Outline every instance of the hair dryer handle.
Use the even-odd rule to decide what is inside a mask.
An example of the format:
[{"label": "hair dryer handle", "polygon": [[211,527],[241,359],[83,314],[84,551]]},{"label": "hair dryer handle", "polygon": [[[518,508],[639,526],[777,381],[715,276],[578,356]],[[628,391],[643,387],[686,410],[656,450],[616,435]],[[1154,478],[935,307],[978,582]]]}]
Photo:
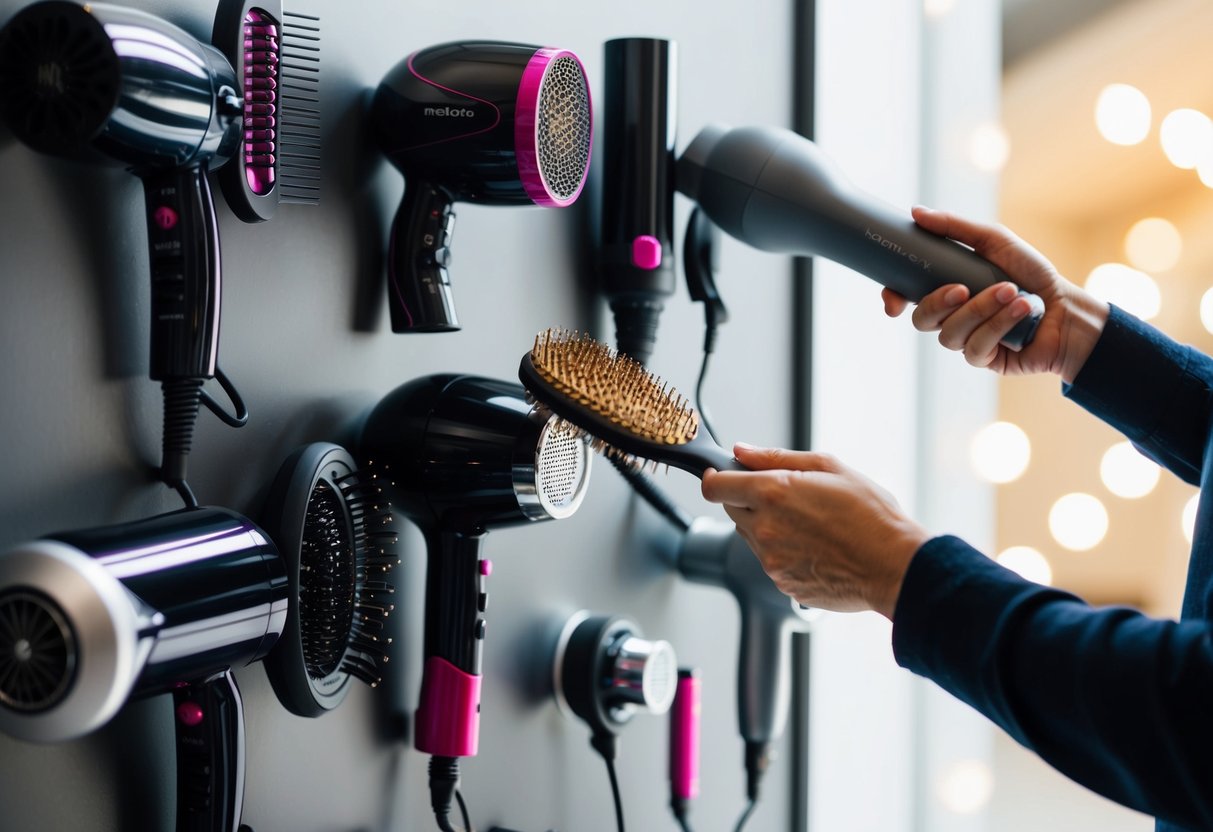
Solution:
[{"label": "hair dryer handle", "polygon": [[397,333],[458,331],[460,327],[455,311],[448,270],[451,255],[449,246],[455,219],[451,198],[440,188],[427,181],[406,180],[405,192],[391,229],[388,261],[389,305],[392,330]]},{"label": "hair dryer handle", "polygon": [[150,378],[156,380],[211,378],[215,375],[220,321],[221,276],[218,228],[209,182],[200,166],[148,173],[142,177],[145,191],[151,280]]},{"label": "hair dryer handle", "polygon": [[743,739],[748,743],[771,743],[781,736],[786,724],[790,699],[790,653],[792,629],[786,615],[772,616],[759,605],[743,606],[737,684],[739,727]]},{"label": "hair dryer handle", "polygon": [[479,558],[484,532],[466,534],[447,531],[427,532],[427,564],[424,642],[424,665],[419,706],[416,713],[415,746],[419,751],[443,757],[474,756],[477,752],[478,740],[482,647],[485,636],[485,621],[482,615],[487,606],[485,580],[491,572],[491,562]]},{"label": "hair dryer handle", "polygon": [[173,694],[177,752],[177,832],[237,832],[242,812],[245,772],[245,742],[242,698],[231,671],[226,670],[210,679],[176,689]]}]

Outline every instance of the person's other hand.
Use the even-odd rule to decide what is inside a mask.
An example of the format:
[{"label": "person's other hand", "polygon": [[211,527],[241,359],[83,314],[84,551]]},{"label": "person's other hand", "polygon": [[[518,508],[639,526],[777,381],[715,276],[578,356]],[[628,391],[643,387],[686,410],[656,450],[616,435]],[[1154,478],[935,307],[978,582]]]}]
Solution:
[{"label": "person's other hand", "polygon": [[[1066,280],[1042,254],[1004,227],[973,222],[947,212],[917,206],[912,209],[913,218],[923,229],[970,246],[981,256],[1000,267],[1021,288],[1042,297],[1046,311],[1029,346],[1018,352],[999,342],[1029,311],[1029,303],[1017,294],[1014,283],[999,283],[973,295],[966,287],[955,284],[944,286],[923,297],[914,310],[911,322],[922,332],[938,331],[940,344],[949,349],[962,352],[969,364],[1009,375],[1049,372],[1060,375],[1066,382],[1072,382],[1093,348],[1107,316],[1107,306]],[[905,298],[889,289],[882,290],[886,314],[896,317],[910,304]]]},{"label": "person's other hand", "polygon": [[733,453],[750,471],[708,471],[702,479],[702,494],[707,500],[721,504],[779,589],[806,606],[838,611],[876,610],[891,619],[903,578],[912,557],[930,535],[902,512],[896,501],[887,491],[831,456],[819,453],[755,448],[739,443]]}]

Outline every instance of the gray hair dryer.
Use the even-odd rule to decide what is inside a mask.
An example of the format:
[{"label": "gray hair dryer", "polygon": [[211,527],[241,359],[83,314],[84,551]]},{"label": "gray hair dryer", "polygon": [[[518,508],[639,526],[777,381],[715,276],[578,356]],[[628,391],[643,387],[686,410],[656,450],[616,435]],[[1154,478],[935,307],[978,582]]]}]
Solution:
[{"label": "gray hair dryer", "polygon": [[[959,282],[975,293],[1010,278],[1002,270],[963,245],[923,230],[909,215],[851,185],[815,143],[787,129],[757,126],[730,129],[716,125],[704,127],[677,161],[677,189],[697,202],[708,217],[728,234],[756,248],[767,251],[804,256],[820,255],[860,272],[915,302],[941,286]],[[1017,351],[1029,343],[1045,310],[1040,297],[1020,290],[1033,308],[1003,339],[1003,343]]]},{"label": "gray hair dryer", "polygon": [[689,581],[727,589],[738,601],[741,617],[741,631],[737,678],[737,697],[739,730],[746,746],[747,791],[750,801],[756,800],[760,779],[769,762],[769,746],[781,736],[787,721],[791,681],[791,636],[808,630],[813,611],[800,605],[778,590],[734,525],[707,517],[697,517],[683,536],[676,557],[677,570]]}]

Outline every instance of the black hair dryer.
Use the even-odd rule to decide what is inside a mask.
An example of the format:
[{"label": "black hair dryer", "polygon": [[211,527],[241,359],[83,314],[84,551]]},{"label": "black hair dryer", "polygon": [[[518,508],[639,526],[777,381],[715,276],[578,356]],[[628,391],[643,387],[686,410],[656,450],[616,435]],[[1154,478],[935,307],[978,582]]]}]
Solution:
[{"label": "black hair dryer", "polygon": [[280,636],[287,616],[287,575],[276,549],[261,529],[245,517],[223,508],[188,509],[125,524],[56,534],[0,552],[0,730],[20,739],[42,742],[63,741],[83,735],[107,723],[130,697],[173,692],[178,762],[177,832],[235,832],[240,820],[244,782],[243,703],[230,670],[264,657]]},{"label": "black hair dryer", "polygon": [[151,379],[208,379],[215,375],[220,311],[220,255],[217,223],[206,171],[221,165],[240,148],[243,102],[232,66],[218,50],[164,20],[144,12],[115,5],[48,0],[21,9],[0,31],[0,117],[18,139],[33,149],[47,154],[121,164],[140,177],[144,185],[152,282]]},{"label": "black hair dryer", "polygon": [[478,753],[482,647],[486,634],[487,582],[493,563],[481,557],[482,542],[490,529],[570,517],[580,505],[588,485],[592,452],[587,444],[544,407],[529,405],[519,384],[472,376],[434,375],[411,381],[386,396],[370,413],[362,433],[360,453],[394,505],[419,526],[426,538],[427,556],[423,678],[415,722],[415,747],[432,756],[430,770],[431,799],[442,826],[458,778],[457,759]]},{"label": "black hair dryer", "polygon": [[392,69],[378,86],[371,107],[371,121],[381,149],[406,178],[405,193],[391,230],[388,258],[389,308],[394,332],[439,332],[459,330],[448,275],[454,219],[452,204],[457,201],[496,205],[568,206],[578,198],[588,174],[592,139],[589,81],[578,57],[567,50],[493,41],[466,41],[433,46],[412,54]]}]

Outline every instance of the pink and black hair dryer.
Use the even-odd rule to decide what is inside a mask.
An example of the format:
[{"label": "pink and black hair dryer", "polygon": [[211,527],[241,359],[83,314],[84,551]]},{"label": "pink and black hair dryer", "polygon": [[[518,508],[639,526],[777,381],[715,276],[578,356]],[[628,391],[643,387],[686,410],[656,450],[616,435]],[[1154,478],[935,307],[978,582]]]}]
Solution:
[{"label": "pink and black hair dryer", "polygon": [[569,206],[578,198],[588,174],[592,137],[589,82],[579,58],[568,50],[494,41],[467,41],[437,45],[415,52],[393,68],[378,86],[371,107],[371,123],[381,149],[406,178],[405,193],[391,230],[388,258],[389,307],[394,332],[438,332],[459,330],[448,276],[455,201],[495,205]]},{"label": "pink and black hair dryer", "polygon": [[433,375],[409,381],[386,396],[370,413],[362,432],[360,452],[368,468],[382,484],[391,502],[422,530],[427,546],[423,679],[415,721],[415,748],[431,755],[430,776],[431,797],[440,828],[444,826],[458,776],[457,759],[477,754],[479,723],[482,649],[486,633],[487,580],[493,565],[480,554],[488,530],[571,516],[581,504],[589,479],[592,450],[545,408],[528,404],[520,384],[464,375]]}]

